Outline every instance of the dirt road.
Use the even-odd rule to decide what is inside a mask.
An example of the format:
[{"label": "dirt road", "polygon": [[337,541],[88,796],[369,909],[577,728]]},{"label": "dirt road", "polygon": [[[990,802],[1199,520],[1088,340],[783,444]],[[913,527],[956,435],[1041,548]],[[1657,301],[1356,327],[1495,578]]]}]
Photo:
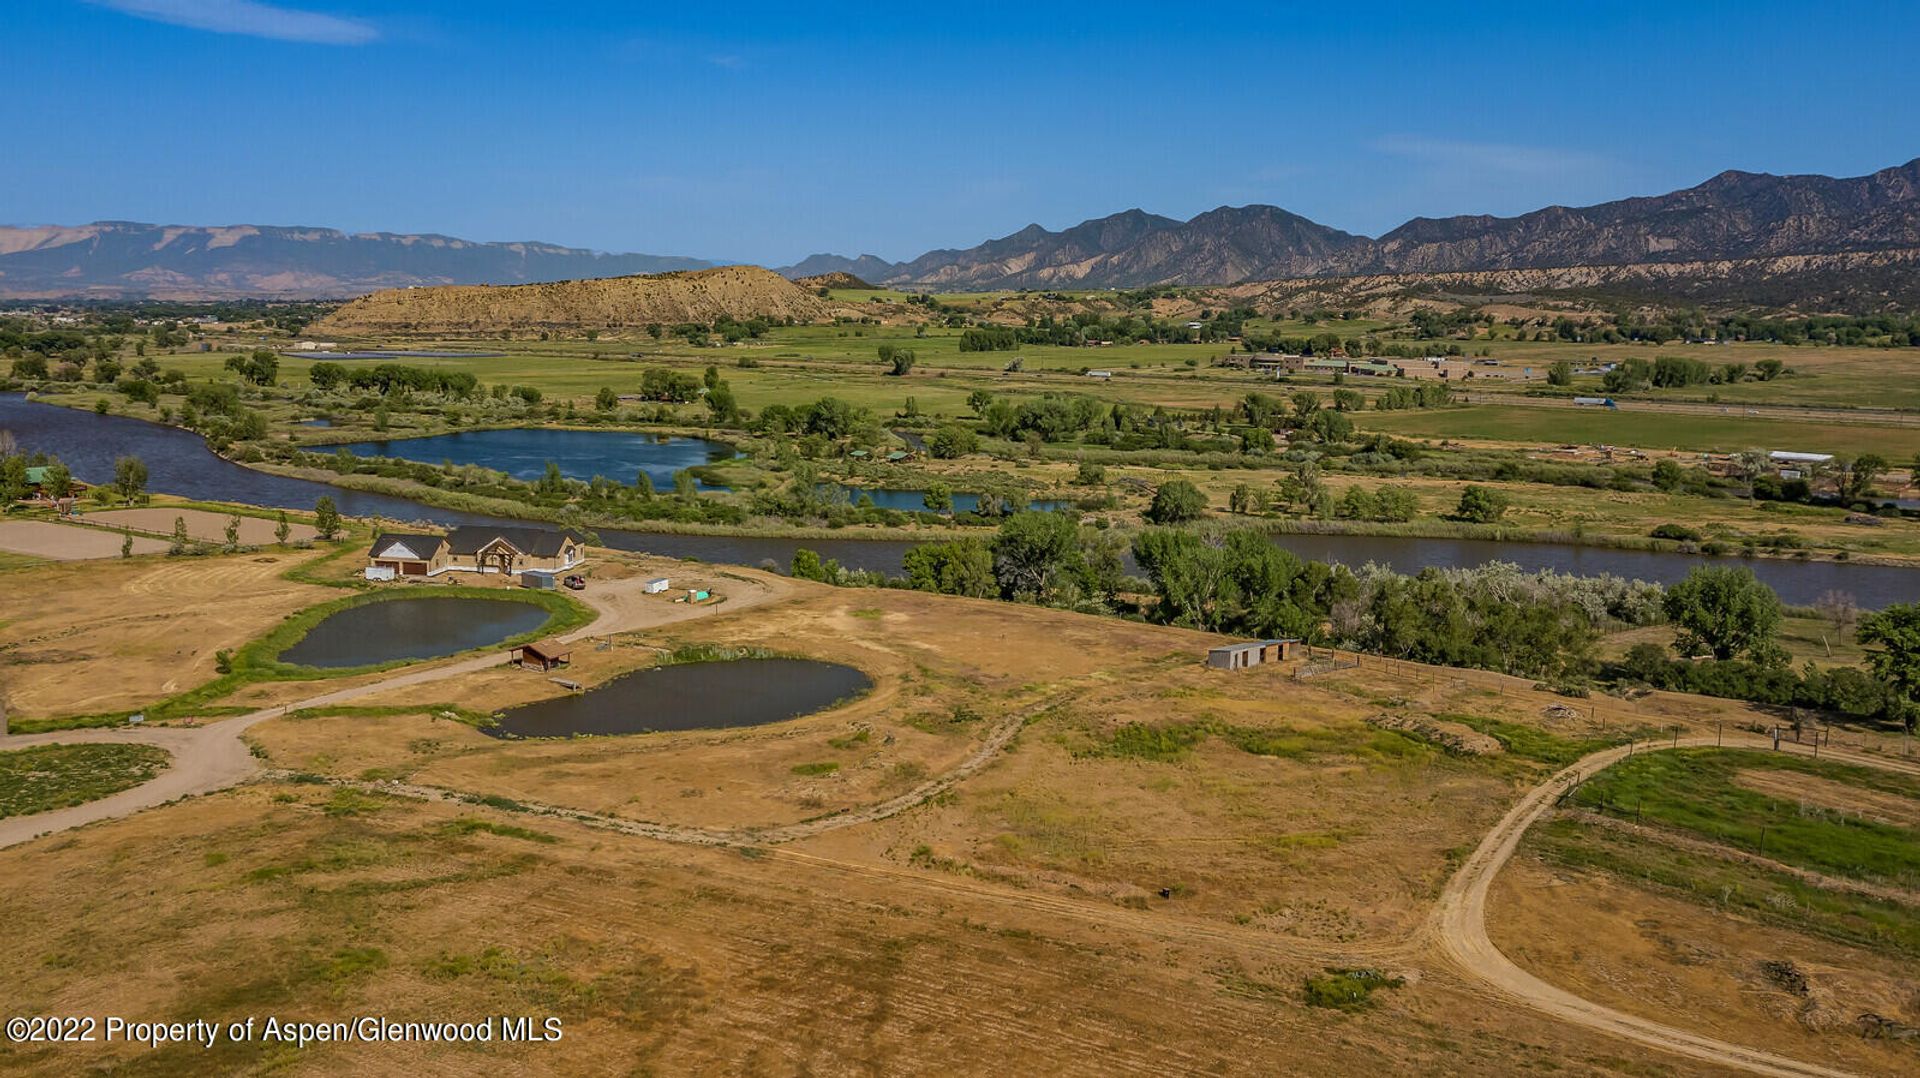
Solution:
[{"label": "dirt road", "polygon": [[[280,707],[266,709],[197,727],[119,727],[0,737],[0,751],[43,744],[123,742],[156,745],[172,754],[169,767],[144,785],[95,801],[51,812],[0,820],[0,849],[102,820],[124,816],[180,798],[223,790],[251,778],[262,769],[241,736],[253,726],[293,710],[331,706],[392,689],[438,681],[500,665],[500,652],[490,652],[455,662],[404,668],[374,682],[323,693]],[[699,606],[672,603],[644,595],[644,576],[596,584],[579,597],[599,613],[591,624],[561,639],[571,642],[742,610],[775,601],[791,592],[791,586],[776,576],[728,574],[736,584],[723,603]]]},{"label": "dirt road", "polygon": [[[1703,1036],[1619,1011],[1585,999],[1546,982],[1517,966],[1494,945],[1486,931],[1486,906],[1490,884],[1512,856],[1527,829],[1554,806],[1559,796],[1580,780],[1637,752],[1715,745],[1714,738],[1694,738],[1633,748],[1624,746],[1590,754],[1533,789],[1504,816],[1445,887],[1427,928],[1440,952],[1459,969],[1515,1001],[1556,1018],[1699,1061],[1775,1076],[1835,1076],[1847,1073]],[[1727,739],[1727,747],[1768,748],[1766,738]],[[1885,768],[1887,761],[1849,754],[1848,762]]]}]

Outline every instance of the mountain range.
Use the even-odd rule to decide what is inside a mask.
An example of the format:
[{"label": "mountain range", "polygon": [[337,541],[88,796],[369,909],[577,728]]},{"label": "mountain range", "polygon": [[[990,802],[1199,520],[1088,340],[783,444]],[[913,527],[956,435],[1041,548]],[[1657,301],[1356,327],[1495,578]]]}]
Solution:
[{"label": "mountain range", "polygon": [[194,298],[347,298],[386,288],[446,284],[511,284],[643,274],[712,267],[714,263],[699,259],[639,254],[609,254],[536,242],[480,243],[436,234],[346,233],[335,229],[244,225],[205,227],[107,221],[78,226],[0,227],[0,296],[19,298],[113,297]]},{"label": "mountain range", "polygon": [[1786,176],[1728,171],[1690,189],[1579,208],[1554,206],[1511,218],[1472,216],[1413,219],[1377,239],[1340,231],[1272,206],[1220,207],[1183,222],[1134,209],[1053,232],[1036,225],[965,250],[939,250],[891,266],[869,255],[854,260],[819,254],[781,272],[794,276],[845,269],[878,284],[923,286],[950,290],[1138,287],[1167,284],[1198,285],[1301,277],[1480,271],[1738,259],[1920,247],[1920,159],[1864,177]]},{"label": "mountain range", "polygon": [[[948,290],[1129,288],[1157,285],[1220,285],[1263,280],[1380,274],[1473,272],[1582,266],[1684,263],[1920,248],[1920,158],[1906,164],[1853,179],[1728,171],[1687,190],[1575,208],[1552,206],[1515,217],[1469,216],[1414,219],[1377,238],[1344,232],[1273,206],[1220,207],[1183,221],[1134,209],[1053,232],[1036,224],[969,248],[933,250],[907,262],[818,254],[776,271],[790,278],[845,272],[875,284]],[[256,226],[195,227],[102,222],[74,227],[0,228],[0,296],[42,298],[81,296],[228,297],[345,297],[385,288],[425,285],[534,283],[712,267],[712,261],[641,254],[610,254],[538,243],[477,243],[439,235],[349,234],[329,229]]]}]

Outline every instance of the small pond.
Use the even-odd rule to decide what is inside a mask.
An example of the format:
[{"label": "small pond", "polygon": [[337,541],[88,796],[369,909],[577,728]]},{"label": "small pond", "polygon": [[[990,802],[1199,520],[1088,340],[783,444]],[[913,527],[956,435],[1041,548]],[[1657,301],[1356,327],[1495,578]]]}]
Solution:
[{"label": "small pond", "polygon": [[541,701],[508,710],[486,732],[497,737],[563,737],[578,734],[624,734],[754,726],[784,721],[817,711],[867,690],[872,682],[859,670],[841,665],[808,660],[773,658],[693,663],[650,668],[623,675],[588,691]]},{"label": "small pond", "polygon": [[277,657],[279,661],[325,669],[354,667],[406,660],[438,658],[485,646],[539,629],[550,618],[549,610],[531,603],[504,599],[425,597],[382,601],[344,609],[325,618],[304,637]]},{"label": "small pond", "polygon": [[[634,484],[637,474],[644,471],[656,489],[671,489],[675,471],[731,459],[736,453],[730,446],[698,437],[678,437],[618,431],[590,431],[532,428],[511,428],[310,447],[314,452],[334,452],[342,448],[358,456],[388,457],[429,464],[475,465],[497,470],[524,481],[540,480],[551,460],[567,478],[586,481],[598,475],[623,484]],[[702,483],[700,489],[726,489]]]}]

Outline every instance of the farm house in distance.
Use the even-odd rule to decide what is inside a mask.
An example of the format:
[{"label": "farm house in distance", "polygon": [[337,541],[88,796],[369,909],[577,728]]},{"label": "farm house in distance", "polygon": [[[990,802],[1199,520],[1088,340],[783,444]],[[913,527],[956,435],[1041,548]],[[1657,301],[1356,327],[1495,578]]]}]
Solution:
[{"label": "farm house in distance", "polygon": [[405,577],[428,577],[451,571],[518,575],[528,571],[561,573],[586,562],[585,538],[571,531],[521,526],[460,526],[444,536],[387,532],[378,536],[370,550],[364,576],[370,580],[388,580]]}]

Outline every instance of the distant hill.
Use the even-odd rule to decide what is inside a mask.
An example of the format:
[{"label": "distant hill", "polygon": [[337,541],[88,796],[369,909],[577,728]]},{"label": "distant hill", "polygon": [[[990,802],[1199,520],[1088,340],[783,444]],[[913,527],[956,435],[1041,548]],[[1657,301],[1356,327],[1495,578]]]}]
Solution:
[{"label": "distant hill", "polygon": [[849,272],[830,272],[815,275],[791,278],[795,284],[810,288],[872,290],[876,286]]},{"label": "distant hill", "polygon": [[0,227],[0,296],[16,298],[91,297],[148,297],[164,299],[241,298],[346,298],[383,288],[448,284],[511,284],[706,268],[714,264],[703,260],[642,254],[608,254],[541,243],[478,243],[446,236],[384,233],[350,234],[331,229],[242,225],[217,227],[169,226],[124,222],[98,222],[82,226]]},{"label": "distant hill", "polygon": [[555,329],[617,329],[691,322],[710,323],[723,317],[743,320],[752,317],[813,321],[826,316],[832,308],[814,293],[766,269],[750,266],[728,266],[694,271],[508,286],[445,286],[384,290],[344,305],[313,327],[315,333],[400,335]]},{"label": "distant hill", "polygon": [[[860,275],[880,285],[950,289],[1099,288],[1215,284],[1302,277],[1431,272],[1460,272],[1616,264],[1703,262],[1826,253],[1873,251],[1920,246],[1920,159],[1867,176],[1847,179],[1727,172],[1693,188],[1658,196],[1633,198],[1583,208],[1551,207],[1512,218],[1481,216],[1414,219],[1377,239],[1349,234],[1271,206],[1221,207],[1183,222],[1135,210],[1087,221],[1057,233],[1035,225],[974,247],[933,251],[885,271],[873,265]],[[855,261],[817,254],[802,265],[841,269]]]},{"label": "distant hill", "polygon": [[779,268],[775,271],[792,279],[838,273],[848,273],[869,281],[878,280],[893,274],[897,268],[895,264],[869,254],[863,254],[855,258],[826,254],[814,254],[791,266]]}]

